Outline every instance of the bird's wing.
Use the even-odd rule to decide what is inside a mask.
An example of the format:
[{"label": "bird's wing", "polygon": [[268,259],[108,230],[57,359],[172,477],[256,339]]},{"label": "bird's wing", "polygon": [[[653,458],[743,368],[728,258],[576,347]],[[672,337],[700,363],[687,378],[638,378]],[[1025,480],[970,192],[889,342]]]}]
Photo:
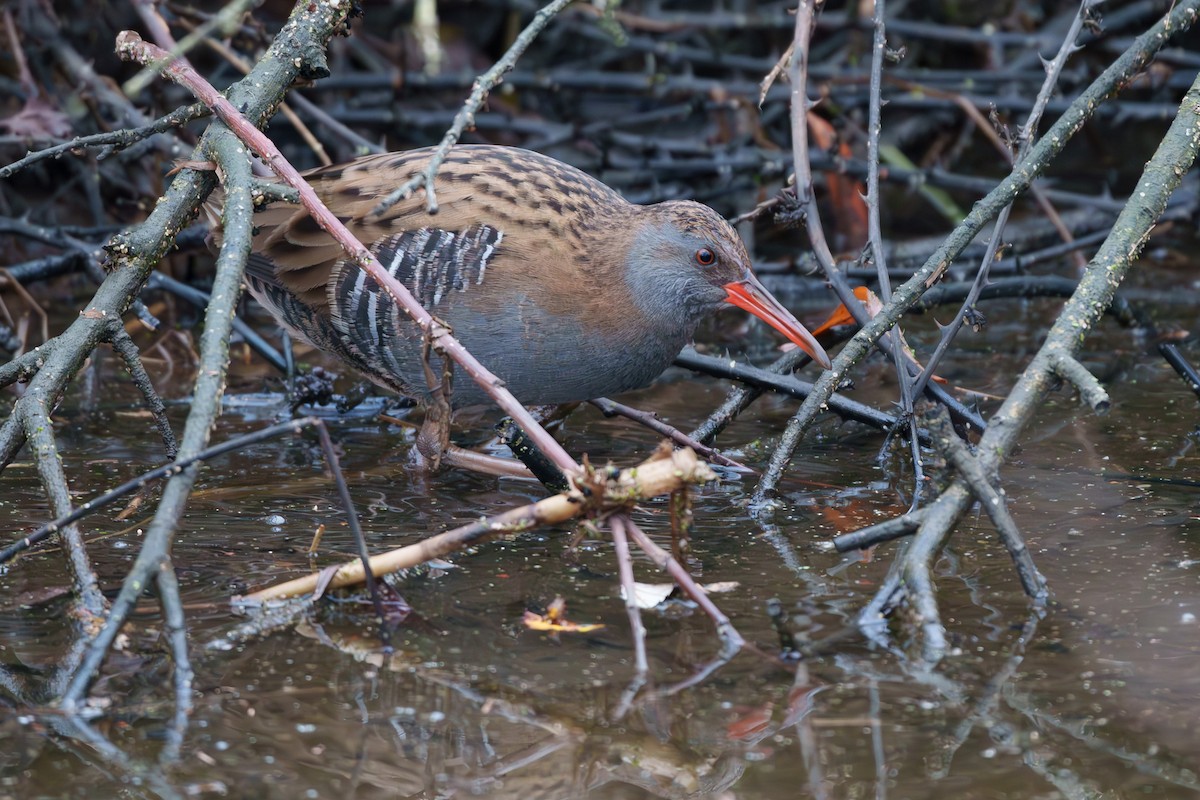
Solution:
[{"label": "bird's wing", "polygon": [[[467,296],[485,280],[488,267],[503,239],[501,231],[486,225],[474,225],[457,232],[428,227],[396,233],[372,244],[372,250],[386,270],[412,293],[421,305],[436,315],[439,309]],[[328,289],[328,305],[332,323],[345,346],[353,350],[358,361],[368,366],[367,371],[398,376],[411,372],[415,341],[422,334],[405,312],[367,272],[347,260],[341,260],[333,267]]]}]

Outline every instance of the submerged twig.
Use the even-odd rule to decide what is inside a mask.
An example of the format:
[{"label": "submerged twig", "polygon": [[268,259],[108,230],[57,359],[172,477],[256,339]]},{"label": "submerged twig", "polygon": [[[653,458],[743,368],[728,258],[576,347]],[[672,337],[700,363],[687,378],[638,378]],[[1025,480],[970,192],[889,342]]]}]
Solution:
[{"label": "submerged twig", "polygon": [[649,672],[645,639],[646,634],[637,600],[636,585],[633,572],[631,555],[629,549],[625,520],[622,516],[618,515],[609,520],[625,604],[630,623],[630,630],[633,641],[635,657],[635,677],[643,677]]},{"label": "submerged twig", "polygon": [[[185,169],[175,177],[165,196],[141,226],[113,240],[108,247],[114,266],[79,319],[48,347],[49,355],[30,381],[26,397],[48,399],[56,403],[89,354],[136,297],[154,266],[158,263],[214,182],[214,177]],[[160,593],[174,590],[171,581],[159,582],[162,575],[171,568],[170,547],[175,524],[190,490],[194,467],[171,478],[142,548],[99,634],[90,642],[60,700],[65,710],[78,711],[84,692],[137,599],[148,585],[157,583]],[[268,58],[254,77],[230,89],[230,96],[258,117],[274,105],[297,76],[314,74],[325,66],[311,61],[320,55],[319,45],[310,38],[331,35],[347,9],[343,4],[317,2],[299,6],[277,37],[271,48],[306,53],[305,57]],[[196,398],[182,441],[181,453],[185,458],[203,449],[221,392],[228,325],[241,276],[240,267],[229,269],[227,255],[213,294],[221,300],[210,309],[203,350],[207,354]],[[191,706],[190,675],[186,653],[180,649],[179,637],[170,639],[179,672],[176,682],[177,715],[186,715]],[[206,159],[212,142],[225,132],[223,128],[212,128],[206,133],[196,160]],[[3,430],[29,419],[30,408],[15,408]],[[227,166],[227,174],[240,171],[235,158]],[[249,248],[249,222],[240,241]],[[248,162],[243,152],[241,160],[249,186]],[[65,513],[70,507],[55,507],[56,512]],[[45,453],[38,453],[38,462],[46,461]],[[244,207],[249,207],[249,196],[243,198]]]}]

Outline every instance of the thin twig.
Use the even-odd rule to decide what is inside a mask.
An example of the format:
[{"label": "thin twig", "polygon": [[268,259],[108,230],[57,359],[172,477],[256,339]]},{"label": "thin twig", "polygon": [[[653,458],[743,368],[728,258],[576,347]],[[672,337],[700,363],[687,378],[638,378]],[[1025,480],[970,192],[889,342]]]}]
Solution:
[{"label": "thin twig", "polygon": [[682,590],[708,615],[715,625],[718,635],[725,644],[724,653],[732,653],[744,646],[745,641],[728,618],[709,598],[707,594],[695,581],[683,566],[669,553],[654,543],[644,531],[627,517],[624,521],[628,535],[651,559],[661,569],[669,573]]},{"label": "thin twig", "polygon": [[[887,52],[885,24],[885,0],[875,0],[873,24],[874,29],[872,51],[867,150],[868,173],[867,180],[868,241],[880,288],[880,298],[885,304],[890,302],[892,292],[881,228],[880,215],[881,200],[879,190],[879,141],[882,129],[881,115],[882,103],[881,91],[883,62]],[[909,372],[906,356],[901,347],[894,347],[891,353],[901,397],[901,423],[908,426],[914,489],[909,510],[913,511],[920,506],[924,484],[924,474],[913,400],[919,389],[914,387],[914,381]],[[902,330],[898,323],[893,333],[897,340],[903,341]]]},{"label": "thin twig", "polygon": [[[61,396],[70,377],[75,374],[100,337],[110,315],[120,315],[134,299],[150,273],[215,182],[215,177],[186,169],[180,172],[142,226],[115,238],[109,246],[114,268],[80,317],[65,334],[29,387]],[[256,117],[265,120],[267,111],[275,105],[298,76],[312,77],[326,69],[321,44],[338,29],[348,8],[343,3],[314,1],[297,6],[253,74],[229,89],[229,96]],[[88,685],[140,594],[165,565],[169,569],[172,537],[194,480],[195,465],[171,477],[140,551],[99,633],[93,638],[60,699],[64,710],[77,712]],[[227,362],[228,325],[241,282],[240,267],[249,251],[251,224],[247,213],[242,220],[230,220],[223,254],[218,259],[218,275],[202,341],[202,362],[194,403],[183,436],[181,454],[186,457],[204,449],[222,389],[223,364]],[[235,182],[232,193],[243,209],[251,206],[248,188],[252,180],[244,150],[222,126],[211,126],[195,155],[196,161],[211,158],[218,139],[229,139],[229,153],[240,150],[240,158],[230,156],[222,168]],[[177,691],[175,703],[186,714],[192,702],[189,692]],[[237,243],[241,254],[233,252],[230,242]]]},{"label": "thin twig", "polygon": [[691,448],[709,461],[745,474],[757,474],[756,471],[722,454],[718,451],[692,438],[658,418],[654,413],[639,410],[606,398],[595,398],[589,402],[608,417],[621,416],[632,420],[669,439],[679,446]]},{"label": "thin twig", "polygon": [[153,0],[133,0],[133,4],[139,15],[150,29],[155,40],[162,48],[169,50],[162,62],[148,64],[133,77],[124,83],[121,88],[130,97],[135,97],[148,86],[169,60],[185,59],[187,53],[209,38],[209,34],[218,31],[224,36],[232,35],[241,23],[242,18],[249,9],[259,4],[262,0],[233,0],[225,5],[216,13],[182,39],[176,42],[158,11]]},{"label": "thin twig", "polygon": [[944,410],[934,409],[932,413],[923,415],[934,436],[935,444],[969,487],[995,525],[1002,541],[1010,553],[1026,594],[1039,602],[1044,602],[1047,592],[1045,579],[1036,568],[1022,536],[1008,509],[1005,497],[993,487],[979,460],[969,450],[955,432]]},{"label": "thin twig", "polygon": [[[209,144],[208,157],[216,162],[226,177],[227,212],[223,221],[226,233],[218,256],[211,303],[208,308],[200,344],[200,363],[179,453],[186,458],[205,449],[218,413],[229,361],[228,341],[242,280],[242,270],[250,248],[252,225],[247,214],[230,213],[230,209],[250,207],[252,175],[248,157],[229,131],[221,129]],[[157,579],[167,570],[174,570],[171,554],[171,535],[184,509],[199,467],[194,463],[175,474],[167,484],[138,556],[127,574],[104,627],[97,634],[61,700],[63,708],[75,711],[90,681],[119,632],[120,626],[148,584],[157,581],[160,597],[172,588]],[[177,688],[191,681],[190,666],[175,662]],[[192,703],[190,692],[176,692],[176,706],[188,713]],[[175,600],[160,600],[164,605]]]},{"label": "thin twig", "polygon": [[142,361],[136,345],[118,320],[114,320],[109,338],[110,343],[115,351],[120,355],[135,385],[142,394],[146,406],[151,413],[166,449],[166,457],[173,460],[178,452],[178,444],[166,414],[165,405],[155,389]]},{"label": "thin twig", "polygon": [[370,216],[379,216],[397,203],[407,198],[419,188],[425,188],[427,213],[434,214],[439,210],[434,187],[436,175],[451,148],[458,140],[464,130],[474,125],[474,115],[484,102],[493,88],[499,84],[532,42],[559,12],[575,0],[553,0],[535,14],[533,20],[525,27],[502,57],[488,70],[477,78],[468,97],[423,170],[378,203],[370,212]]},{"label": "thin twig", "polygon": [[[372,556],[369,561],[370,571],[377,576],[413,567],[472,545],[523,532],[544,525],[560,523],[585,515],[605,517],[625,510],[642,499],[670,492],[689,482],[703,483],[715,479],[715,474],[689,450],[676,450],[666,459],[648,461],[632,469],[622,470],[608,469],[576,473],[576,486],[565,492],[469,524],[394,550]],[[299,596],[313,592],[320,580],[320,573],[315,573],[260,590],[242,598],[242,602],[253,604]],[[362,582],[366,573],[363,564],[357,560],[344,563],[324,585],[328,588],[339,588]]]},{"label": "thin twig", "polygon": [[[1089,264],[1076,292],[1061,310],[1044,343],[1016,383],[977,445],[977,458],[983,475],[995,475],[1008,454],[1012,453],[1018,437],[1058,381],[1058,367],[1081,350],[1087,333],[1100,320],[1148,238],[1155,222],[1166,207],[1168,198],[1195,160],[1200,147],[1200,130],[1195,123],[1200,106],[1200,76],[1181,102],[1177,116],[1138,181],[1135,198],[1119,216],[1109,236]],[[945,653],[946,639],[931,580],[932,565],[955,525],[975,497],[964,481],[956,481],[927,507],[919,530],[901,557],[894,561],[887,579],[859,620],[865,626],[877,624],[878,615],[906,595],[921,620],[924,659],[937,662]],[[1185,8],[1179,7],[1138,41],[1134,48],[1153,48],[1200,14],[1200,3],[1191,3]]]},{"label": "thin twig", "polygon": [[625,517],[616,514],[608,523],[612,534],[626,609],[630,622],[630,630],[633,641],[635,657],[635,676],[644,677],[649,671],[645,640],[646,634],[637,600],[636,585],[626,531]]},{"label": "thin twig", "polygon": [[285,432],[298,432],[307,427],[321,424],[316,418],[306,417],[281,423],[231,439],[203,450],[189,457],[176,460],[148,471],[76,507],[70,512],[44,525],[0,551],[0,564],[6,563],[20,553],[43,541],[69,524],[76,522],[134,492],[141,490],[154,481],[169,477],[195,463],[206,461],[229,452],[245,448],[260,441],[276,437]]},{"label": "thin twig", "polygon": [[29,153],[24,157],[0,168],[0,178],[7,178],[26,168],[46,159],[56,159],[65,154],[89,148],[106,147],[124,148],[150,137],[207,116],[211,113],[204,104],[196,103],[175,110],[143,126],[79,137],[38,151]]}]

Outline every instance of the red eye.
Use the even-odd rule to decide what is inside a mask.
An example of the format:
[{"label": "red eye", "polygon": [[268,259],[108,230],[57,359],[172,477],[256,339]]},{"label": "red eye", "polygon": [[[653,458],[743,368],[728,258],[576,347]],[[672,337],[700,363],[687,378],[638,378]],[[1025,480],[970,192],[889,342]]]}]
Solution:
[{"label": "red eye", "polygon": [[698,265],[705,267],[712,266],[717,260],[714,252],[708,248],[701,248],[695,252],[695,260]]}]

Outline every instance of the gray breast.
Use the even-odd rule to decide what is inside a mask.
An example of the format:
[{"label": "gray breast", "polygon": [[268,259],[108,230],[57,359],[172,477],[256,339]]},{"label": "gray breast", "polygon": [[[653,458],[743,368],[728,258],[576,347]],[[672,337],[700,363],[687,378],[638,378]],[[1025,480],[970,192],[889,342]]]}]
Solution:
[{"label": "gray breast", "polygon": [[[611,395],[648,385],[665,369],[686,342],[689,333],[636,337],[620,337],[582,328],[577,321],[548,314],[533,298],[520,296],[508,310],[479,318],[464,306],[451,309],[448,316],[457,336],[472,354],[505,381],[507,387],[522,402],[529,405],[557,404]],[[482,390],[464,375],[455,379],[454,405],[465,406],[489,402]]]}]

